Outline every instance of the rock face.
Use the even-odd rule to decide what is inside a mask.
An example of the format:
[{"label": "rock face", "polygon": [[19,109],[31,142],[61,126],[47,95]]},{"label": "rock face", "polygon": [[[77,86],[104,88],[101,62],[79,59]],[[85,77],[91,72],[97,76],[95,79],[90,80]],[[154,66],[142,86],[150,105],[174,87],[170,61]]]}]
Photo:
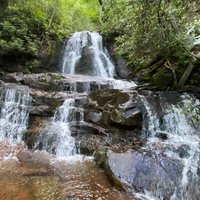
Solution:
[{"label": "rock face", "polygon": [[128,67],[127,63],[126,62],[123,58],[119,57],[116,57],[118,58],[115,58],[116,64],[116,74],[121,78],[127,79],[131,77],[132,76],[132,72],[131,71]]},{"label": "rock face", "polygon": [[94,91],[90,93],[85,105],[84,110],[84,122],[73,127],[72,131],[72,135],[74,135],[80,146],[81,153],[90,155],[94,153],[99,146],[105,146],[116,145],[121,147],[130,146],[137,144],[141,145],[140,144],[140,134],[138,134],[142,123],[142,115],[136,91],[132,93],[129,91],[122,91],[114,89],[104,89],[100,91]]},{"label": "rock face", "polygon": [[100,91],[94,91],[90,93],[85,105],[84,110],[84,123],[78,125],[73,127],[72,134],[76,136],[77,141],[79,141],[80,147],[81,152],[85,154],[91,154],[96,151],[99,146],[106,146],[115,145],[123,147],[131,145],[140,144],[140,134],[138,134],[142,123],[142,114],[140,109],[140,105],[138,101],[137,93],[124,90],[122,91],[114,89],[104,89]]},{"label": "rock face", "polygon": [[77,75],[65,75],[57,73],[48,73],[32,74],[14,73],[11,73],[7,74],[2,74],[0,75],[0,79],[6,82],[15,83],[17,84],[29,86],[29,87],[34,89],[39,90],[50,92],[60,92],[58,91],[67,92],[74,92],[83,93],[83,92],[106,88],[113,87],[111,81],[102,79],[101,78],[85,76]]},{"label": "rock face", "polygon": [[95,124],[106,126],[106,125],[121,126],[122,128],[126,128],[129,127],[129,129],[133,129],[136,127],[140,127],[142,122],[142,114],[140,109],[138,105],[138,97],[136,92],[131,93],[130,91],[123,91],[112,89],[105,89],[100,92],[93,92],[89,95],[89,99],[88,103],[89,111],[87,117],[86,115],[86,119],[90,122],[97,123]]},{"label": "rock face", "polygon": [[[108,174],[117,185],[125,189],[133,189],[138,192],[142,191],[147,190],[155,194],[160,195],[159,197],[165,199],[170,199],[178,185],[180,185],[182,176],[183,167],[182,163],[178,160],[171,159],[170,157],[165,156],[151,152],[141,152],[134,150],[129,150],[125,152],[120,153],[108,150],[106,154],[105,168]],[[157,194],[159,190],[160,194]]]},{"label": "rock face", "polygon": [[128,79],[133,76],[133,72],[129,69],[128,65],[124,59],[120,56],[117,55],[114,49],[114,43],[115,43],[112,39],[111,37],[109,40],[106,40],[106,45],[108,49],[109,53],[111,56],[115,64],[115,68],[116,74],[117,76],[123,79]]},{"label": "rock face", "polygon": [[[49,128],[56,109],[68,98],[73,100],[73,104],[70,108],[74,111],[69,116],[75,120],[68,121],[71,136],[75,139],[76,146],[83,155],[95,155],[98,164],[104,168],[107,173],[116,185],[126,190],[130,190],[136,192],[143,192],[147,190],[159,199],[169,199],[174,195],[180,200],[185,194],[180,194],[183,196],[177,196],[183,189],[182,182],[185,176],[190,183],[196,181],[196,184],[187,185],[190,191],[191,199],[195,199],[199,194],[194,192],[199,185],[200,179],[199,160],[197,160],[197,166],[196,170],[197,177],[193,177],[192,171],[188,166],[184,165],[185,160],[191,160],[194,167],[196,162],[191,158],[200,151],[193,151],[198,146],[193,129],[194,127],[187,124],[187,118],[179,108],[185,104],[187,99],[191,97],[185,94],[181,95],[176,92],[156,92],[138,89],[114,89],[110,80],[105,80],[95,77],[90,77],[78,75],[65,75],[53,73],[41,74],[30,74],[15,73],[11,74],[1,74],[0,89],[9,88],[14,88],[22,92],[27,90],[32,98],[32,103],[30,110],[29,123],[27,132],[23,139],[30,149],[34,149],[38,136],[42,139],[44,139],[45,130]],[[182,137],[183,130],[184,132],[184,141],[178,142]],[[53,134],[51,143],[56,138]],[[182,129],[185,124],[188,125]],[[146,139],[151,136],[149,140]]]},{"label": "rock face", "polygon": [[[113,87],[111,80],[105,80],[95,77],[90,77],[78,75],[67,75],[52,73],[31,74],[15,73],[11,73],[9,74],[2,74],[0,77],[3,80],[2,85],[11,85],[9,86],[21,90],[28,90],[32,98],[32,104],[30,110],[30,117],[28,130],[25,136],[25,141],[31,149],[34,147],[34,143],[38,135],[44,132],[45,127],[50,123],[56,109],[61,106],[65,99],[70,98],[75,99],[75,104],[74,106],[78,108],[75,117],[80,118],[80,114],[84,116],[84,121],[70,125],[72,136],[76,137],[76,142],[82,153],[89,155],[93,154],[100,145],[106,146],[111,145],[117,145],[121,146],[132,145],[138,143],[139,137],[138,133],[142,123],[142,114],[140,108],[138,105],[138,98],[136,90],[132,92],[128,90],[104,89]],[[85,93],[91,91],[88,99]],[[3,81],[10,82],[5,84]]]},{"label": "rock face", "polygon": [[93,75],[94,75],[94,74],[92,66],[94,65],[93,61],[94,53],[92,49],[90,47],[86,46],[84,48],[83,46],[81,57],[80,59],[76,65],[75,70],[76,68],[76,74]]}]

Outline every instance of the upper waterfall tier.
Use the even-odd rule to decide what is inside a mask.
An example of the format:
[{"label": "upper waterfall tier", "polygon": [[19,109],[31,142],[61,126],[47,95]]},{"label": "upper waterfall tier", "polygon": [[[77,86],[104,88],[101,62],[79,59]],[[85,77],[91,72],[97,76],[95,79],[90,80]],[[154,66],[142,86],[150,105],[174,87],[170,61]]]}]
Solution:
[{"label": "upper waterfall tier", "polygon": [[62,73],[69,74],[81,74],[93,76],[98,76],[104,78],[112,78],[114,75],[114,68],[115,68],[107,52],[107,49],[103,46],[103,42],[102,38],[99,33],[95,32],[92,32],[85,31],[81,32],[78,32],[74,33],[68,41],[66,45],[63,60]]}]

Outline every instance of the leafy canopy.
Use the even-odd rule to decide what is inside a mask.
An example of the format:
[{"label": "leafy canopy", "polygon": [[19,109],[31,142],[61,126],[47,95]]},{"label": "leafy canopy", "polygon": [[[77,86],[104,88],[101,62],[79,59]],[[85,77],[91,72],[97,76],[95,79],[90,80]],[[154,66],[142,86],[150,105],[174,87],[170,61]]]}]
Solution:
[{"label": "leafy canopy", "polygon": [[165,58],[170,61],[177,60],[181,64],[186,64],[187,62],[191,62],[192,58],[190,52],[194,45],[195,39],[197,35],[197,30],[200,31],[200,23],[198,14],[200,1],[196,0],[187,1],[181,0],[114,0],[108,0],[104,2],[103,17],[103,33],[107,35],[116,35],[116,49],[119,55],[121,55],[125,57],[131,66],[134,66],[134,69],[137,70],[149,64],[158,57]]},{"label": "leafy canopy", "polygon": [[91,30],[97,29],[98,23],[98,1],[94,0],[25,0],[11,0],[4,6],[4,10],[0,16],[0,55],[13,54],[23,54],[28,55],[37,56],[39,50],[43,44],[49,44],[53,41],[61,39],[66,36],[72,32],[88,29]]}]

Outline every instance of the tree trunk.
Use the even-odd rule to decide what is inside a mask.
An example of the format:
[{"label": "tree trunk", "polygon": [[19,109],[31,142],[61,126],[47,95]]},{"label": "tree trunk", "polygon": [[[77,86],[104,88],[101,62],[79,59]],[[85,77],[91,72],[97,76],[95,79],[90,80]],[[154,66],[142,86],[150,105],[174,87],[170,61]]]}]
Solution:
[{"label": "tree trunk", "polygon": [[184,72],[178,84],[178,87],[182,87],[184,84],[185,86],[185,84],[188,79],[194,68],[194,64],[190,63]]},{"label": "tree trunk", "polygon": [[53,20],[54,16],[55,15],[58,4],[58,0],[55,1],[55,2],[53,11],[49,22],[48,27],[49,29],[51,26],[51,24]]},{"label": "tree trunk", "polygon": [[101,0],[99,0],[100,7],[99,10],[99,22],[101,25],[102,21],[102,11],[103,1]]},{"label": "tree trunk", "polygon": [[99,0],[100,7],[101,6],[103,5],[103,0]]}]

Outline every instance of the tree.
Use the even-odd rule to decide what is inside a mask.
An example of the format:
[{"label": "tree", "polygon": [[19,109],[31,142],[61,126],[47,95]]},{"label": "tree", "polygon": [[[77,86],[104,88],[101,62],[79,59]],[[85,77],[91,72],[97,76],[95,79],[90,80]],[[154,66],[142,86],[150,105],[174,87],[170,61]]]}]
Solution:
[{"label": "tree", "polygon": [[192,42],[195,36],[194,31],[190,32],[188,30],[198,22],[200,24],[197,13],[199,6],[199,1],[193,0],[189,1],[175,0],[174,1],[160,0],[149,1],[143,0],[128,0],[124,1],[120,0],[112,1],[114,0],[106,0],[103,5],[104,8],[103,13],[103,33],[107,35],[115,35],[116,44],[115,48],[118,54],[124,57],[132,67],[134,71],[137,71],[147,67],[156,62],[163,59],[166,61],[166,66],[173,67],[173,63],[177,62],[178,65],[183,66],[183,69],[187,67],[189,63],[195,62],[192,52]]},{"label": "tree", "polygon": [[99,4],[102,6],[103,5],[103,1],[101,0],[99,0]]}]

